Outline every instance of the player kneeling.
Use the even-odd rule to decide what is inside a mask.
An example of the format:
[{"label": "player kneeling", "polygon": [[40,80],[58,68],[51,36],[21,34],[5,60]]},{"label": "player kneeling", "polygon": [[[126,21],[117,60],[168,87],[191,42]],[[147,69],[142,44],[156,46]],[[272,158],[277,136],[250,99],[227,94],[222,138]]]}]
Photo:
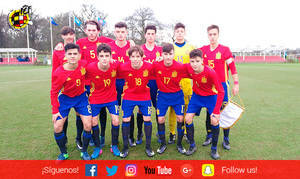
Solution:
[{"label": "player kneeling", "polygon": [[120,152],[118,148],[119,126],[119,106],[117,100],[116,84],[117,70],[118,66],[117,63],[112,62],[111,55],[111,49],[109,45],[105,44],[102,44],[97,47],[98,62],[90,63],[87,67],[87,79],[91,81],[91,87],[90,91],[89,100],[92,110],[92,127],[93,133],[92,135],[95,146],[93,154],[90,156],[94,159],[101,155],[102,151],[100,146],[99,129],[98,122],[99,118],[99,114],[102,108],[108,108],[111,115],[112,123],[111,133],[112,139],[112,143],[111,152],[116,156],[120,156]]},{"label": "player kneeling", "polygon": [[[63,66],[58,67],[54,73],[50,95],[51,95],[52,115],[53,113],[52,119],[54,126],[54,136],[57,143],[60,149],[61,153],[58,157],[58,160],[64,160],[68,158],[68,155],[66,145],[66,136],[63,131],[63,126],[70,111],[70,109],[74,107],[77,112],[79,113],[84,126],[83,141],[83,147],[81,153],[81,157],[85,160],[89,160],[91,159],[87,151],[88,145],[91,138],[91,110],[85,90],[84,86],[85,74],[86,70],[85,69],[86,62],[83,60],[79,61],[80,57],[79,45],[70,43],[65,46],[65,56],[68,62],[62,65]],[[60,90],[61,94],[59,95]]]},{"label": "player kneeling", "polygon": [[122,109],[124,113],[123,117],[122,130],[123,141],[124,147],[120,155],[123,158],[127,157],[129,152],[128,145],[128,138],[130,130],[130,123],[131,115],[136,105],[142,113],[144,122],[144,131],[146,138],[146,148],[145,153],[150,157],[154,156],[154,152],[151,148],[152,125],[151,118],[151,103],[150,90],[147,86],[149,79],[153,78],[152,71],[152,65],[149,63],[143,61],[143,50],[139,47],[135,46],[130,48],[128,52],[130,60],[131,61],[121,65],[118,74],[121,78],[125,79],[124,94],[122,104]]},{"label": "player kneeling", "polygon": [[185,115],[186,122],[187,136],[190,142],[190,147],[186,154],[186,155],[190,155],[194,153],[196,149],[194,138],[194,131],[193,118],[196,112],[200,112],[202,107],[207,108],[209,113],[211,116],[212,132],[212,136],[211,157],[214,159],[218,159],[219,155],[217,152],[217,145],[219,133],[219,129],[220,109],[224,96],[224,91],[220,82],[219,81],[215,71],[206,66],[203,65],[203,61],[202,54],[201,50],[195,49],[190,52],[190,65],[187,65],[187,70],[190,77],[193,81],[193,94],[189,103],[186,116]]}]

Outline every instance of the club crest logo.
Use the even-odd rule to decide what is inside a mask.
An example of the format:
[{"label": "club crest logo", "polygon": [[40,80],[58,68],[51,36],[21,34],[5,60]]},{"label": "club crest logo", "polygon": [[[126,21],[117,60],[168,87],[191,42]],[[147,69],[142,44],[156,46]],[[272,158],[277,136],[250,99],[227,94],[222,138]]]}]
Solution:
[{"label": "club crest logo", "polygon": [[173,71],[171,76],[174,78],[178,77],[177,76],[177,72],[175,71]]},{"label": "club crest logo", "polygon": [[12,29],[16,29],[19,30],[26,27],[28,24],[32,25],[32,21],[30,21],[31,7],[32,6],[25,5],[20,9],[11,11],[8,15],[8,20],[9,24]]},{"label": "club crest logo", "polygon": [[116,77],[116,71],[114,69],[111,73],[112,78],[113,77]]},{"label": "club crest logo", "polygon": [[216,59],[221,59],[221,53],[219,52],[217,53],[216,54]]},{"label": "club crest logo", "polygon": [[149,74],[148,70],[144,70],[143,73],[143,77],[148,77],[148,72]]}]

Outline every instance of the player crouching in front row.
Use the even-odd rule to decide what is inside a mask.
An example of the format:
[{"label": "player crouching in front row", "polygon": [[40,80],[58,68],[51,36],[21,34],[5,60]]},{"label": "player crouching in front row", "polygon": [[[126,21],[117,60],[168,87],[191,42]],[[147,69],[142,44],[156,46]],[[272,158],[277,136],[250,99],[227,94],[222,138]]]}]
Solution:
[{"label": "player crouching in front row", "polygon": [[151,147],[152,126],[151,119],[151,103],[150,90],[147,86],[149,79],[153,78],[152,71],[152,65],[149,63],[143,61],[143,50],[139,47],[135,46],[130,48],[128,52],[130,61],[126,63],[121,65],[118,74],[120,78],[125,79],[124,94],[122,103],[123,117],[122,129],[123,143],[124,147],[120,155],[120,157],[124,158],[128,156],[129,151],[128,146],[128,138],[130,130],[130,123],[131,115],[136,105],[142,113],[144,122],[144,130],[146,138],[146,151],[147,156],[151,157],[155,154]]},{"label": "player crouching in front row", "polygon": [[[71,43],[65,46],[65,56],[68,62],[62,65],[63,66],[58,67],[54,73],[53,78],[50,95],[51,96],[52,114],[52,119],[54,126],[54,136],[57,143],[60,149],[61,153],[58,157],[58,160],[64,160],[68,158],[68,155],[66,145],[66,137],[63,131],[63,126],[69,113],[71,108],[75,107],[75,111],[79,113],[84,126],[83,141],[83,146],[81,156],[84,160],[89,160],[91,159],[87,151],[88,145],[91,138],[91,110],[85,90],[84,85],[85,75],[86,69],[85,71],[86,62],[83,60],[79,60],[81,56],[80,53],[79,46],[75,44]],[[61,94],[59,94],[61,90]]]},{"label": "player crouching in front row", "polygon": [[189,103],[186,115],[185,117],[186,121],[187,136],[190,142],[190,147],[186,154],[186,155],[190,155],[194,153],[196,149],[194,138],[194,131],[193,118],[196,112],[200,112],[202,107],[207,108],[209,113],[211,116],[212,132],[212,136],[211,157],[214,159],[218,159],[219,155],[217,152],[217,145],[219,133],[219,128],[220,110],[224,96],[224,91],[215,71],[206,66],[203,65],[202,51],[198,49],[190,51],[190,65],[187,66],[187,70],[190,77],[193,81],[193,94]]},{"label": "player crouching in front row", "polygon": [[99,119],[99,114],[102,109],[106,107],[109,111],[111,115],[112,123],[111,133],[112,139],[112,143],[111,152],[116,156],[120,156],[120,152],[118,148],[119,126],[119,104],[118,106],[116,87],[117,70],[118,66],[117,63],[113,63],[111,57],[111,49],[109,45],[105,44],[98,45],[97,51],[98,59],[100,61],[90,63],[87,67],[87,73],[86,78],[91,81],[91,87],[90,91],[89,100],[92,110],[92,126],[93,134],[92,134],[95,145],[94,151],[91,156],[93,160],[94,159],[101,155],[102,151],[100,144],[99,131],[98,121]]}]

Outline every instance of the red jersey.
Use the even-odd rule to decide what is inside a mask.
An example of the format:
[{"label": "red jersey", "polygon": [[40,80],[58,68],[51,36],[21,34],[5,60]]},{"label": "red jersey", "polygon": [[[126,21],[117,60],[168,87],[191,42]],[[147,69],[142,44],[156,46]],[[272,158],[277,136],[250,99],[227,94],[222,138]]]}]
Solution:
[{"label": "red jersey", "polygon": [[224,92],[223,88],[215,71],[207,66],[204,66],[204,70],[201,73],[197,74],[195,73],[190,64],[186,64],[188,74],[193,81],[193,90],[197,95],[204,96],[216,95],[217,93],[217,100],[213,113],[218,114],[220,113],[220,109],[223,101],[224,96]]},{"label": "red jersey", "polygon": [[[101,36],[96,38],[98,39],[97,40],[93,42],[89,41],[88,38],[89,37],[82,38],[80,39],[76,42],[79,46],[80,47],[81,59],[86,60],[88,64],[94,62],[98,62],[97,53],[97,47],[102,43],[109,43],[113,41],[113,40],[107,37]],[[86,82],[86,85],[90,85],[90,81],[88,79]]]},{"label": "red jersey", "polygon": [[129,58],[128,51],[130,47],[130,43],[131,42],[127,41],[127,44],[123,47],[122,48],[117,45],[116,46],[116,41],[113,41],[110,43],[109,44],[111,48],[112,53],[112,57],[114,60],[118,60],[118,62],[123,63],[123,64],[129,61]]},{"label": "red jersey", "polygon": [[226,60],[233,57],[231,52],[229,48],[220,44],[219,44],[217,48],[215,50],[211,51],[210,49],[210,45],[204,46],[199,49],[202,50],[203,54],[204,64],[207,65],[213,69],[217,74],[221,82],[226,82],[228,79],[228,67],[226,63]]},{"label": "red jersey", "polygon": [[59,112],[58,107],[59,107],[59,103],[58,98],[59,92],[61,89],[61,93],[66,95],[70,97],[73,97],[81,95],[85,90],[85,76],[86,70],[85,65],[86,67],[86,62],[80,60],[78,63],[78,67],[74,70],[73,71],[69,71],[64,69],[63,65],[59,66],[54,73],[51,88],[50,94],[52,109],[52,114],[55,114]]},{"label": "red jersey", "polygon": [[166,67],[164,64],[164,61],[157,62],[153,63],[153,67],[155,74],[157,85],[159,90],[166,93],[173,93],[177,92],[181,90],[180,85],[180,80],[183,78],[188,78],[187,72],[186,69],[183,64],[180,63],[174,60],[173,59],[173,63],[170,67]]},{"label": "red jersey", "polygon": [[98,62],[92,62],[94,63],[90,63],[87,67],[87,71],[86,78],[90,80],[91,81],[91,85],[89,99],[90,104],[99,104],[108,103],[117,100],[116,84],[117,70],[118,66],[117,63],[110,63],[110,67],[107,71],[103,71],[98,68]]},{"label": "red jersey", "polygon": [[147,86],[148,82],[152,77],[153,79],[153,73],[152,66],[150,63],[144,62],[143,63],[142,67],[139,69],[133,69],[131,66],[131,62],[127,62],[127,63],[121,65],[119,70],[118,73],[120,77],[121,78],[125,79],[124,93],[123,99],[127,100],[142,101],[151,100],[149,87]]},{"label": "red jersey", "polygon": [[79,45],[81,53],[81,59],[87,60],[88,63],[95,62],[93,61],[98,61],[97,56],[97,47],[102,43],[109,43],[113,41],[113,40],[107,37],[101,36],[102,37],[97,37],[97,40],[93,42],[89,41],[87,37],[79,39],[76,43]]},{"label": "red jersey", "polygon": [[65,50],[59,51],[55,50],[53,51],[52,66],[52,74],[54,73],[57,68],[67,62],[67,59],[65,57]]},{"label": "red jersey", "polygon": [[66,58],[65,57],[65,50],[59,51],[55,50],[53,51],[52,62],[52,75],[51,73],[52,77],[51,75],[52,82],[53,80],[53,76],[56,69],[60,66],[67,62]]},{"label": "red jersey", "polygon": [[157,58],[161,56],[162,52],[162,47],[158,46],[155,45],[152,51],[151,52],[148,48],[147,50],[145,43],[143,46],[142,44],[142,48],[144,52],[144,55],[143,60],[148,62],[152,64]]}]

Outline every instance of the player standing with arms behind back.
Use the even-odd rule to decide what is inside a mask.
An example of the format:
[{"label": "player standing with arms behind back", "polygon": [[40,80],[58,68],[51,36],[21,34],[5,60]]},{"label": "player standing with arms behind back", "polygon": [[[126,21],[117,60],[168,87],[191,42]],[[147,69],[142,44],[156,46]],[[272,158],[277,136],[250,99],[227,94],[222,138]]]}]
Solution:
[{"label": "player standing with arms behind back", "polygon": [[[200,48],[203,53],[204,63],[213,69],[217,74],[222,84],[225,93],[223,101],[223,105],[227,103],[229,99],[229,94],[228,67],[230,69],[234,83],[232,91],[233,95],[236,95],[239,91],[239,83],[237,71],[234,63],[232,54],[229,48],[225,46],[218,43],[219,33],[219,27],[216,25],[212,25],[207,28],[208,37],[210,44]],[[210,116],[208,112],[207,113],[206,122],[206,126],[207,134],[205,142],[204,141],[203,146],[207,146],[211,143],[212,139],[210,120]],[[224,129],[224,140],[222,144],[224,149],[230,150],[229,137],[229,129]]]}]

